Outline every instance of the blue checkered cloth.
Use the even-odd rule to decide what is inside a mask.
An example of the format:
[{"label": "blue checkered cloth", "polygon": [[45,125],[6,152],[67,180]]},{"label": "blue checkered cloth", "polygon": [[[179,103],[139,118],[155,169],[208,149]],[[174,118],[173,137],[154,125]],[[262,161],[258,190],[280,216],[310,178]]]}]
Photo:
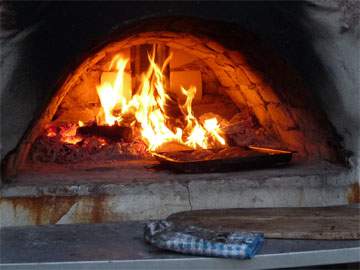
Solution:
[{"label": "blue checkered cloth", "polygon": [[194,226],[178,226],[169,221],[161,220],[147,223],[144,230],[144,237],[147,242],[159,248],[178,252],[188,254],[207,256],[221,257],[243,259],[251,259],[260,249],[264,241],[264,236],[260,233],[250,233],[236,232],[220,233],[206,229]]}]

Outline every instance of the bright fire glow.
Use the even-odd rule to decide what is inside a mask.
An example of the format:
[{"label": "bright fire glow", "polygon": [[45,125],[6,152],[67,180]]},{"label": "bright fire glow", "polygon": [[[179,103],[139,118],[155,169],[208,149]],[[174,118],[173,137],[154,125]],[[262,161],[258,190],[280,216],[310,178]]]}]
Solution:
[{"label": "bright fire glow", "polygon": [[146,73],[142,75],[141,85],[134,95],[128,101],[125,97],[124,93],[130,89],[124,89],[124,72],[129,59],[124,59],[120,56],[116,55],[111,62],[111,66],[115,65],[117,72],[115,82],[111,83],[106,81],[97,86],[97,91],[102,107],[97,118],[98,124],[103,125],[110,125],[121,124],[125,115],[132,114],[140,126],[140,130],[142,138],[146,143],[150,151],[154,151],[161,145],[167,142],[176,142],[187,146],[194,149],[201,148],[206,149],[214,147],[217,145],[226,145],[225,139],[221,135],[221,131],[217,118],[206,119],[203,123],[199,123],[192,111],[192,102],[196,93],[196,87],[190,87],[189,89],[181,88],[182,94],[186,97],[185,104],[179,104],[179,108],[183,115],[183,126],[177,126],[170,122],[171,117],[167,114],[167,104],[171,99],[165,88],[165,77],[163,72],[171,57],[171,55],[166,59],[161,67],[155,62],[155,49],[152,54],[147,56],[150,64]]},{"label": "bright fire glow", "polygon": [[116,63],[117,73],[116,78],[114,83],[105,82],[97,87],[97,92],[99,96],[103,111],[105,119],[105,123],[109,125],[114,125],[116,121],[122,121],[113,115],[113,111],[118,104],[122,105],[126,102],[124,98],[124,73],[125,69],[128,59],[123,59],[116,57],[120,59],[118,59]]}]

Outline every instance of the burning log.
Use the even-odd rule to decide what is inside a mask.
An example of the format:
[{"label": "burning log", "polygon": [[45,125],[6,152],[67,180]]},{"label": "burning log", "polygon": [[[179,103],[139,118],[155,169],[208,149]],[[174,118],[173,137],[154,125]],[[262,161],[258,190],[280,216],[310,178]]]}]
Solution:
[{"label": "burning log", "polygon": [[86,126],[78,127],[77,131],[77,135],[79,135],[85,137],[89,137],[94,136],[103,138],[112,141],[118,141],[122,140],[123,141],[130,142],[132,139],[132,131],[131,127],[121,126],[120,125],[116,124],[112,126],[102,126],[96,125],[98,124],[94,122],[93,124]]}]

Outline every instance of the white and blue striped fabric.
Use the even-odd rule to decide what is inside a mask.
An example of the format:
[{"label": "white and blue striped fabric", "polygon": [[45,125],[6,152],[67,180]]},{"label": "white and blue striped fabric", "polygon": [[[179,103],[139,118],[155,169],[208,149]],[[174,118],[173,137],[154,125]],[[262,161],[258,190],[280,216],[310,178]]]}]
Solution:
[{"label": "white and blue striped fabric", "polygon": [[244,259],[249,259],[253,257],[262,246],[264,239],[263,233],[247,233],[237,232],[219,233],[206,229],[194,226],[185,226],[179,227],[168,221],[161,220],[147,223],[145,227],[144,236],[146,241],[155,246],[162,249],[170,250],[182,253],[206,256],[222,257]]}]

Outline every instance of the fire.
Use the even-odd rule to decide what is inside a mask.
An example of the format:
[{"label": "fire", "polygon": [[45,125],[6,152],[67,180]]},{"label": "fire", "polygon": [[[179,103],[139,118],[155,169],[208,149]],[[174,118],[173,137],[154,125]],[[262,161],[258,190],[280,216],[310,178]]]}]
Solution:
[{"label": "fire", "polygon": [[178,126],[170,122],[171,118],[167,112],[168,103],[171,99],[165,88],[165,77],[163,72],[170,60],[171,55],[165,60],[163,65],[159,66],[155,61],[155,49],[152,53],[148,55],[150,65],[146,73],[143,74],[140,87],[130,98],[126,98],[125,93],[132,93],[131,89],[125,89],[124,79],[125,69],[129,60],[117,55],[112,60],[110,67],[115,66],[116,72],[116,77],[114,82],[110,82],[106,81],[97,86],[97,91],[100,101],[102,107],[97,117],[98,124],[111,126],[116,124],[121,125],[125,118],[129,119],[129,114],[134,119],[130,126],[140,125],[141,137],[147,145],[149,151],[155,151],[161,145],[168,142],[176,142],[187,146],[194,149],[202,148],[206,149],[214,147],[217,145],[226,145],[225,139],[220,135],[222,134],[218,119],[214,118],[206,119],[203,124],[197,120],[192,110],[192,102],[196,93],[196,87],[190,87],[189,89],[181,88],[182,93],[186,98],[184,104],[178,104],[180,110],[183,115],[183,125]]},{"label": "fire", "polygon": [[210,119],[206,119],[204,122],[204,126],[207,131],[218,141],[223,145],[225,145],[226,144],[224,138],[219,135],[220,130],[220,126],[216,118],[212,118]]},{"label": "fire", "polygon": [[200,147],[206,149],[208,148],[208,144],[206,139],[206,132],[204,128],[199,124],[192,111],[192,100],[194,99],[196,92],[196,88],[192,86],[187,90],[182,87],[181,89],[183,94],[186,96],[186,100],[183,106],[182,107],[182,111],[185,116],[186,123],[186,130],[189,130],[189,135],[185,143],[188,147],[189,146],[193,148],[197,148]]},{"label": "fire", "polygon": [[113,111],[118,104],[122,105],[125,101],[124,96],[124,73],[126,65],[127,65],[128,59],[123,59],[119,58],[116,63],[117,71],[117,75],[114,83],[112,84],[108,82],[104,82],[104,83],[97,87],[97,92],[99,96],[103,111],[105,119],[105,123],[109,125],[114,125],[116,121],[121,121],[121,117],[120,119],[113,115]]}]

